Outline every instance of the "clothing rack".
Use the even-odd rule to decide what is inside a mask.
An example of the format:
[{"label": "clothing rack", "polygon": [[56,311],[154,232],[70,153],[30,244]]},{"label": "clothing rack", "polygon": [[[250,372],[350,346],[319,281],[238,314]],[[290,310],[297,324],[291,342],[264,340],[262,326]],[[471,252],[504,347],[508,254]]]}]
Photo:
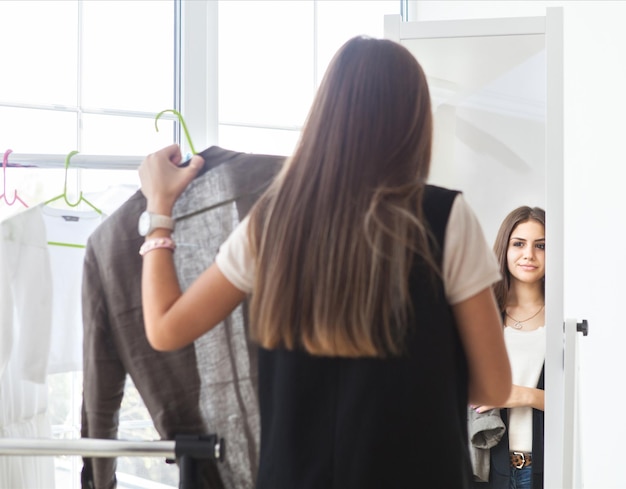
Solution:
[{"label": "clothing rack", "polygon": [[[137,170],[145,156],[112,155],[89,155],[78,153],[72,157],[71,164],[71,168],[119,170]],[[27,154],[11,153],[7,167],[42,168],[65,168],[67,155],[55,154]]]},{"label": "clothing rack", "polygon": [[73,455],[87,457],[98,457],[113,458],[122,456],[141,457],[163,457],[170,463],[176,460],[179,464],[180,478],[179,489],[192,489],[198,486],[196,459],[210,459],[223,462],[225,451],[224,440],[213,434],[210,435],[177,435],[174,440],[156,441],[127,441],[107,439],[92,439],[84,438],[72,440],[29,438],[0,438],[0,456],[46,456]]}]

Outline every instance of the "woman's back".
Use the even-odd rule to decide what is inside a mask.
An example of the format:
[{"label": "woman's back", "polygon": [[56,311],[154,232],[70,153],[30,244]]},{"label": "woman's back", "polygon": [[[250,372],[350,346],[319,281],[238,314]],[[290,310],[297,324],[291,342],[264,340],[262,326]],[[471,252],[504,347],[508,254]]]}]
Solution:
[{"label": "woman's back", "polygon": [[[416,264],[411,275],[411,294],[417,319],[407,333],[405,354],[393,357],[352,359],[313,356],[301,351],[288,351],[283,349],[261,350],[259,357],[259,381],[262,427],[260,471],[257,488],[262,489],[331,489],[400,488],[404,487],[455,488],[468,487],[471,477],[467,447],[466,413],[467,399],[467,365],[450,307],[447,303],[441,279],[436,278],[437,286],[433,292],[433,276]],[[428,186],[423,202],[426,217],[441,250],[449,214],[456,192]]]}]

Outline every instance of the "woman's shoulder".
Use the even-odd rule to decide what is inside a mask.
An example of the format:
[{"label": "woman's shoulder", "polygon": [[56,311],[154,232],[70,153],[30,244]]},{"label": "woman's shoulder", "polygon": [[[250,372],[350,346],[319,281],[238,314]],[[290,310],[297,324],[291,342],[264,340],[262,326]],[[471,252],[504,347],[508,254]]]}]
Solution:
[{"label": "woman's shoulder", "polygon": [[462,195],[461,191],[430,184],[425,185],[424,198],[424,202],[432,200],[437,201],[448,201],[453,202],[458,195]]},{"label": "woman's shoulder", "polygon": [[453,213],[453,210],[456,205],[455,203],[462,194],[458,191],[432,185],[425,185],[422,207],[424,214],[432,230],[435,234],[440,242],[443,242],[448,223]]}]

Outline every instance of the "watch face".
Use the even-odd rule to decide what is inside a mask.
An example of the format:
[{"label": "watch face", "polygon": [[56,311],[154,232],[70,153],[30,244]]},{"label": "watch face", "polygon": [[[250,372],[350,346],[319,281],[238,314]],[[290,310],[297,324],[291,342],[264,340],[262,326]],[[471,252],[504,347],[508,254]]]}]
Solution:
[{"label": "watch face", "polygon": [[144,211],[140,216],[138,223],[138,231],[141,236],[146,236],[148,233],[150,226],[150,216],[148,212]]},{"label": "watch face", "polygon": [[138,226],[138,231],[141,236],[146,236],[154,230],[160,228],[172,230],[174,229],[174,222],[171,217],[157,214],[152,214],[145,210],[139,217]]}]

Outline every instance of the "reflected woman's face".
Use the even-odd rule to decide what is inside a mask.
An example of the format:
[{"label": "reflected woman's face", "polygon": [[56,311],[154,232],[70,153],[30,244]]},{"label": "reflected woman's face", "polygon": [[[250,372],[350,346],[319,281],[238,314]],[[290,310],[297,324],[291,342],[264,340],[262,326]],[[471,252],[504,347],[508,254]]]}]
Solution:
[{"label": "reflected woman's face", "polygon": [[516,279],[525,283],[533,283],[542,279],[545,274],[545,230],[542,224],[534,220],[530,220],[519,224],[514,228],[510,238],[507,253],[507,264],[512,279]]}]

